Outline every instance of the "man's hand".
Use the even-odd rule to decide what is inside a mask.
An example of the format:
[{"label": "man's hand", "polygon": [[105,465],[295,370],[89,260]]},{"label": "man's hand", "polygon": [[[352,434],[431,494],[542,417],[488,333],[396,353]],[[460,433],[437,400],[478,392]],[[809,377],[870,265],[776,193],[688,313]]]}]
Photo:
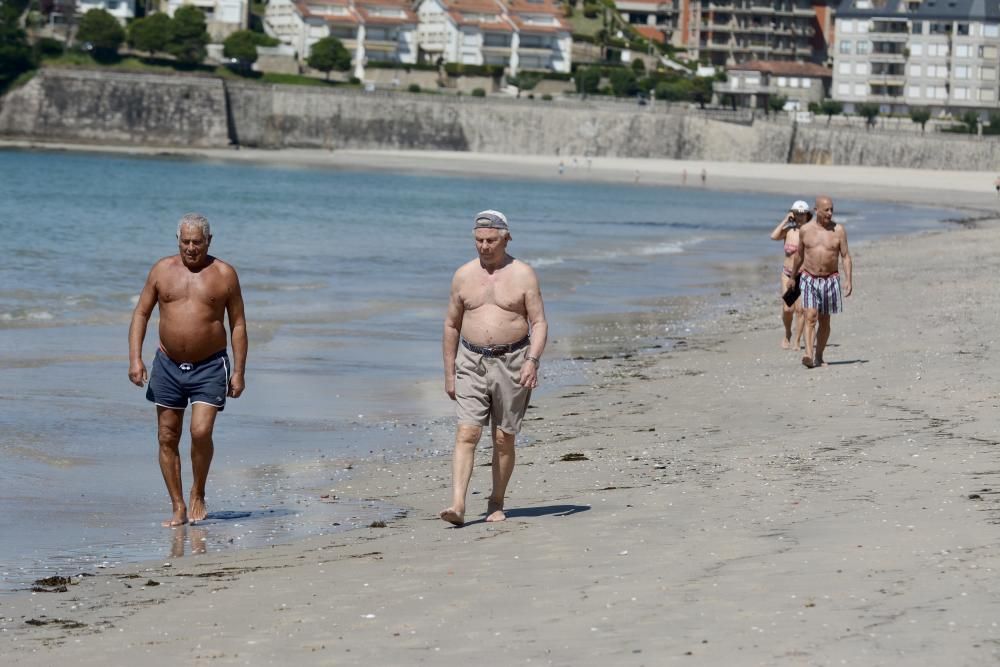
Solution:
[{"label": "man's hand", "polygon": [[521,385],[528,388],[536,388],[538,385],[538,364],[532,359],[526,359],[522,366],[520,374],[519,383]]},{"label": "man's hand", "polygon": [[454,374],[445,378],[445,390],[447,394],[451,400],[456,400],[456,396],[455,381]]},{"label": "man's hand", "polygon": [[853,284],[849,281],[845,281],[844,290],[844,296],[847,297],[851,296],[853,288]]},{"label": "man's hand", "polygon": [[128,373],[128,377],[132,383],[140,387],[142,387],[148,380],[148,376],[146,367],[141,359],[138,359],[131,363]]},{"label": "man's hand", "polygon": [[243,373],[238,371],[234,371],[231,376],[229,384],[229,388],[228,395],[233,398],[238,398],[243,392],[245,388],[245,383]]}]

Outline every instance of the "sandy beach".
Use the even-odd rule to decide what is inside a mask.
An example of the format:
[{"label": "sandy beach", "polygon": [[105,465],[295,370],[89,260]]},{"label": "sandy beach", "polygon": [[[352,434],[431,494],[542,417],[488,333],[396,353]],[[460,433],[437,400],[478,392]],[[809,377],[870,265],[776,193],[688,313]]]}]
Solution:
[{"label": "sandy beach", "polygon": [[[781,351],[778,297],[758,291],[758,279],[735,283],[726,299],[742,295],[745,306],[726,310],[695,334],[679,333],[670,349],[648,354],[614,354],[585,363],[586,382],[534,401],[508,497],[509,521],[487,525],[481,518],[489,488],[489,446],[481,445],[472,484],[469,524],[456,530],[436,517],[450,494],[449,458],[424,458],[393,465],[362,462],[332,496],[383,499],[406,509],[406,515],[379,526],[251,552],[211,553],[140,565],[74,580],[65,592],[0,596],[0,648],[6,665],[103,664],[570,665],[978,665],[996,662],[1000,653],[1000,549],[996,419],[996,294],[976,287],[1000,269],[991,173],[596,159],[566,170],[563,177],[620,180],[675,184],[683,168],[694,188],[704,167],[710,189],[812,192],[961,208],[979,220],[938,232],[853,247],[855,293],[835,320],[825,369],[805,370],[796,351]],[[184,152],[210,159],[262,160],[294,166],[402,169],[558,178],[558,159],[433,153],[254,151]],[[776,265],[747,267],[756,275],[775,275]]]}]

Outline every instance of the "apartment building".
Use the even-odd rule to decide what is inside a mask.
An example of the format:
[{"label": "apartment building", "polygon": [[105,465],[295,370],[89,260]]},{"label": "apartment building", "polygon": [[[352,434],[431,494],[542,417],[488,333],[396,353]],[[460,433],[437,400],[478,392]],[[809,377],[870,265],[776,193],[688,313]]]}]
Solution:
[{"label": "apartment building", "polygon": [[337,37],[352,55],[353,75],[363,80],[365,75],[365,66],[373,62],[415,64],[417,55],[416,38],[417,17],[406,0],[271,0],[267,7],[263,23],[265,32],[294,48],[300,61],[305,61],[313,44],[326,37]]},{"label": "apartment building", "polygon": [[727,81],[713,83],[713,103],[731,103],[735,106],[762,109],[768,109],[768,100],[773,97],[786,99],[786,108],[805,111],[810,103],[819,102],[826,98],[829,92],[832,77],[830,68],[816,63],[781,61],[751,61],[727,67]]},{"label": "apartment building", "polygon": [[512,76],[523,70],[548,70],[567,73],[571,71],[572,29],[562,17],[562,8],[556,0],[421,0],[415,9],[419,22],[417,41],[421,61],[455,63],[470,65],[493,65],[506,68]]},{"label": "apartment building", "polygon": [[172,17],[177,9],[185,5],[192,5],[204,12],[208,32],[213,43],[221,43],[229,35],[239,30],[247,29],[249,22],[249,0],[161,0],[160,9]]},{"label": "apartment building", "polygon": [[844,102],[847,111],[862,103],[878,103],[885,113],[904,113],[913,105],[938,109],[995,109],[998,105],[998,54],[1000,50],[1000,4],[975,0],[843,0],[837,11],[832,98]]},{"label": "apartment building", "polygon": [[824,62],[827,56],[827,39],[830,34],[830,13],[826,1],[817,0],[701,0],[698,53],[701,60],[717,66],[730,65],[750,61],[775,61]]},{"label": "apartment building", "polygon": [[135,0],[76,0],[76,14],[81,15],[92,9],[103,9],[112,15],[123,25],[134,18],[136,14],[136,4]]},{"label": "apartment building", "polygon": [[643,37],[662,43],[668,43],[678,49],[688,51],[692,58],[697,58],[701,3],[697,0],[615,0],[616,8],[623,19],[636,28]]}]

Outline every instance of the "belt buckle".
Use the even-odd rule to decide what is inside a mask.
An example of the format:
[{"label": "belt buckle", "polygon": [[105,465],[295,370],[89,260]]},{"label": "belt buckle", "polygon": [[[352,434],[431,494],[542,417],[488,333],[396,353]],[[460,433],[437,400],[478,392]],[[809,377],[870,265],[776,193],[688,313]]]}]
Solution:
[{"label": "belt buckle", "polygon": [[178,368],[182,371],[187,372],[193,370],[194,367],[193,364],[186,362],[179,364]]}]

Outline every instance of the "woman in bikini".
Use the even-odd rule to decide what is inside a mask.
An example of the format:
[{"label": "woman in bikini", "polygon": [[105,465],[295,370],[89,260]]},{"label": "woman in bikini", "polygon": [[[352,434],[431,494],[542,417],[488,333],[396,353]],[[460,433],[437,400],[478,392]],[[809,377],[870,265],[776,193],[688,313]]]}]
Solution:
[{"label": "woman in bikini", "polygon": [[[794,277],[791,273],[795,255],[798,251],[799,239],[799,227],[812,219],[812,214],[809,209],[809,205],[805,201],[799,200],[794,202],[788,213],[779,222],[771,234],[771,240],[783,241],[784,247],[784,260],[781,276],[781,292],[782,296],[794,283]],[[784,337],[781,344],[782,349],[800,349],[805,322],[800,299],[797,299],[792,307],[782,302],[782,320],[784,328]],[[793,317],[797,322],[794,345],[792,341]]]}]

